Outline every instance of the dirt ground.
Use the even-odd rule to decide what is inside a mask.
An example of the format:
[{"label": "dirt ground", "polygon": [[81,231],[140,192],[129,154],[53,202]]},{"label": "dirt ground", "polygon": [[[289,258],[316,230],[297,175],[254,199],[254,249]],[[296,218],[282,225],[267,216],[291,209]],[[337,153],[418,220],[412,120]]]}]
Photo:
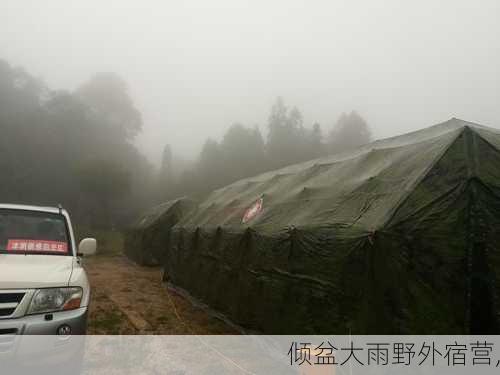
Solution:
[{"label": "dirt ground", "polygon": [[237,334],[237,331],[220,320],[210,315],[170,289],[162,282],[162,272],[160,267],[141,267],[130,261],[122,255],[102,255],[84,259],[84,266],[88,273],[92,289],[88,334]]}]

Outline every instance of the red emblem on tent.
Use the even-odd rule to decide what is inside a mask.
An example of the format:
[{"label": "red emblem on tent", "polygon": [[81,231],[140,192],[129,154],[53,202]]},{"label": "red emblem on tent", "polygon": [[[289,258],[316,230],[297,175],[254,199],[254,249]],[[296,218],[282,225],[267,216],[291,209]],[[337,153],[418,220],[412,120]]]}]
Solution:
[{"label": "red emblem on tent", "polygon": [[246,210],[242,219],[242,223],[244,224],[248,222],[254,218],[262,211],[263,203],[263,198],[260,198],[256,201]]}]

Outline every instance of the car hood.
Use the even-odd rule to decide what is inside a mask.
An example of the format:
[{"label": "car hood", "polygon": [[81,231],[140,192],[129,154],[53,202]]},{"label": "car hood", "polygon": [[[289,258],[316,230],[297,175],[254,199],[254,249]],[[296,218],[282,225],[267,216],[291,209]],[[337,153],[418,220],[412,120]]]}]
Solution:
[{"label": "car hood", "polygon": [[25,289],[51,287],[67,286],[69,282],[73,268],[74,256],[44,255],[0,254],[0,289]]}]

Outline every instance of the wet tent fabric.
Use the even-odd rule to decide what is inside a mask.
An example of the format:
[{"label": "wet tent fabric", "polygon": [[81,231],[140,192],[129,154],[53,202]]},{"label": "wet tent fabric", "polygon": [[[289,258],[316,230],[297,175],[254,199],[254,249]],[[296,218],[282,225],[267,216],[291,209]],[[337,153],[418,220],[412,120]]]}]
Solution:
[{"label": "wet tent fabric", "polygon": [[140,264],[150,266],[163,264],[163,258],[170,236],[170,229],[179,221],[181,217],[192,209],[195,205],[193,201],[184,198],[169,201],[154,207],[144,214],[125,234],[125,254],[130,258]]},{"label": "wet tent fabric", "polygon": [[[240,181],[214,192],[173,226],[164,258],[165,272],[171,282],[244,327],[267,333],[436,333],[498,333],[498,293],[500,285],[500,236],[497,230],[500,218],[500,135],[498,131],[453,118],[444,123],[416,132],[375,142],[349,153],[338,154],[285,168]],[[255,202],[262,199],[262,210],[246,223],[242,219]]]}]

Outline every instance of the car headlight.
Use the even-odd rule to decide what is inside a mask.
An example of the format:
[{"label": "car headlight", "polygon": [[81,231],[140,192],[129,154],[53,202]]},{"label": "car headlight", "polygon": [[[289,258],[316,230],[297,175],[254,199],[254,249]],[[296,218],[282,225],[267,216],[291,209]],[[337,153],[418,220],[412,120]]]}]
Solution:
[{"label": "car headlight", "polygon": [[27,314],[34,314],[54,312],[79,308],[81,303],[83,292],[82,288],[78,287],[67,287],[65,288],[54,288],[40,289],[36,290],[31,301]]}]

